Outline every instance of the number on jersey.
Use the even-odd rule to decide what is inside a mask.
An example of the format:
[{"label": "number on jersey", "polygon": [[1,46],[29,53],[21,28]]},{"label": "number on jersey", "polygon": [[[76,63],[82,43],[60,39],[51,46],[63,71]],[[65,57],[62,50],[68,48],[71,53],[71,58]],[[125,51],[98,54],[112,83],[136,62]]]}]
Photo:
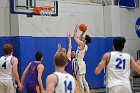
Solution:
[{"label": "number on jersey", "polygon": [[64,81],[65,89],[65,93],[67,93],[68,89],[70,92],[71,93],[72,93],[72,82],[70,81],[71,82]]},{"label": "number on jersey", "polygon": [[2,65],[3,68],[6,69],[6,60]]},{"label": "number on jersey", "polygon": [[119,58],[118,59],[117,57],[116,62],[118,62],[116,66],[116,69],[123,69],[121,68],[125,69],[126,60],[124,58],[123,60]]}]

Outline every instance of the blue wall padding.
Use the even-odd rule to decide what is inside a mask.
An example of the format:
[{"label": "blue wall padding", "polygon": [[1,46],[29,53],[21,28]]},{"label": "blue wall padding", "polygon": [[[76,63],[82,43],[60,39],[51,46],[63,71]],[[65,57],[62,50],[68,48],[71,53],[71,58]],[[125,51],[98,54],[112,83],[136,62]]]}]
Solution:
[{"label": "blue wall padding", "polygon": [[114,37],[106,37],[105,40],[105,51],[111,51],[112,50],[113,38]]},{"label": "blue wall padding", "polygon": [[11,43],[11,38],[9,37],[0,37],[0,56],[3,56],[3,52],[4,54],[3,49],[3,45],[7,43]]},{"label": "blue wall padding", "polygon": [[[14,55],[19,58],[19,70],[20,76],[21,76],[24,70],[29,63],[35,60],[35,58],[34,56],[37,51],[42,51],[43,53],[43,60],[42,62],[45,67],[42,78],[44,87],[45,87],[45,82],[47,75],[51,74],[55,69],[54,68],[53,59],[54,55],[57,50],[58,43],[60,43],[64,48],[68,49],[68,39],[65,37],[40,37],[22,36],[18,36],[16,37],[0,37],[0,55],[3,55],[2,45],[6,43],[12,43],[14,47]],[[95,67],[97,66],[101,59],[104,53],[112,49],[112,38],[97,37],[93,37],[95,38],[92,38],[92,43],[88,45],[88,51],[87,51],[84,59],[86,63],[87,67],[86,80],[87,78],[88,83],[90,88],[99,88],[104,87],[103,83],[104,79],[104,75],[103,70],[101,74],[97,75],[94,74]],[[77,45],[73,39],[72,40],[72,49],[76,50],[77,49]],[[25,91],[24,89],[24,93],[26,93]]]},{"label": "blue wall padding", "polygon": [[[19,60],[19,64],[21,68],[20,69],[20,73],[21,71],[20,76],[21,76],[23,72],[29,63],[35,60],[34,55],[36,51],[35,47],[34,38],[30,37],[14,37],[18,39],[18,42],[16,43],[19,43],[19,57],[20,55]],[[25,91],[24,89],[24,93],[27,93]],[[25,81],[26,83],[26,80]]]},{"label": "blue wall padding", "polygon": [[96,88],[103,87],[103,79],[104,81],[103,71],[100,75],[96,76],[94,73],[95,67],[97,66],[100,61],[102,56],[105,52],[105,38],[93,38],[92,41],[92,43],[88,45],[88,50],[85,56],[85,60],[87,68],[87,71],[86,78],[89,84],[90,88]]}]

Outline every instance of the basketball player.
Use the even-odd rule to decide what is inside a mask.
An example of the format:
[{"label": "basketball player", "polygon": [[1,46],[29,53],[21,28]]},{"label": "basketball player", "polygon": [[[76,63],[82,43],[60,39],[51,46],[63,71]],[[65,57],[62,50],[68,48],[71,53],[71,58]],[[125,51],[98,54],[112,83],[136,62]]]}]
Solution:
[{"label": "basketball player", "polygon": [[44,68],[43,64],[41,64],[42,58],[43,60],[43,56],[42,51],[41,53],[40,51],[35,54],[36,61],[29,63],[22,75],[22,77],[21,81],[22,85],[24,84],[24,80],[26,75],[27,75],[28,72],[29,74],[26,84],[26,89],[27,93],[45,93],[45,91],[43,87],[42,80],[43,79],[41,79]]},{"label": "basketball player", "polygon": [[13,46],[10,44],[5,44],[3,47],[3,48],[5,55],[0,58],[0,93],[16,93],[16,89],[14,85],[15,81],[13,80],[16,80],[18,86],[18,90],[21,91],[23,86],[21,85],[18,72],[18,59],[12,55],[13,53]]},{"label": "basketball player", "polygon": [[47,77],[46,82],[46,93],[55,93],[53,92],[58,93],[77,93],[77,91],[75,89],[75,82],[74,77],[66,72],[65,71],[65,67],[67,63],[67,59],[68,61],[66,54],[65,54],[62,52],[57,52],[54,57],[54,61],[56,72],[55,72]]},{"label": "basketball player", "polygon": [[88,48],[87,44],[91,42],[91,36],[90,38],[87,34],[84,38],[83,35],[84,37],[84,33],[83,31],[79,38],[78,39],[76,35],[78,27],[76,24],[75,28],[74,33],[74,39],[78,45],[78,47],[76,52],[75,61],[74,60],[75,63],[74,72],[76,76],[76,78],[78,81],[81,92],[82,93],[84,93],[84,88],[85,88],[87,93],[89,93],[89,87],[87,82],[85,78],[86,69],[86,65],[84,61],[83,60],[83,59]]},{"label": "basketball player", "polygon": [[136,63],[134,59],[131,55],[127,53],[123,53],[123,51],[124,45],[126,41],[124,37],[115,37],[113,40],[113,50],[115,51],[105,53],[101,61],[98,66],[97,66],[95,70],[95,74],[99,74],[106,65],[106,72],[107,90],[110,93],[132,93],[131,89],[130,80],[129,81],[130,75],[130,68],[132,68],[132,69],[140,74],[140,66]]},{"label": "basketball player", "polygon": [[[58,48],[57,52],[62,52],[67,55],[68,60],[67,64],[65,68],[65,71],[75,77],[73,69],[73,61],[72,61],[75,57],[75,51],[70,49],[72,48],[71,40],[71,36],[70,33],[68,34],[67,35],[69,42],[69,46],[68,51],[66,54],[66,49],[65,48],[61,48],[61,46],[62,45],[58,44]],[[77,82],[75,78],[76,88],[77,93],[79,93],[79,87]]]},{"label": "basketball player", "polygon": [[71,56],[71,50],[72,46],[71,41],[71,37],[70,33],[67,33],[67,37],[69,41],[69,44],[68,51],[67,53],[65,48],[61,48],[61,46],[62,45],[58,44],[58,48],[57,52],[62,52],[66,54],[68,59],[67,66],[66,64],[65,70],[66,72],[72,75],[73,75],[72,64],[71,59],[72,61]]}]

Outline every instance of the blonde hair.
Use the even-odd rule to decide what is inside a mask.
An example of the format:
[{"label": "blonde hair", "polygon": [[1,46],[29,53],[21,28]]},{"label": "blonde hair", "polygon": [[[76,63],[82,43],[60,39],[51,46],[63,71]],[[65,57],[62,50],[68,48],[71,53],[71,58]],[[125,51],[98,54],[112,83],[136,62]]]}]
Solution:
[{"label": "blonde hair", "polygon": [[66,49],[65,48],[61,48],[60,52],[62,52],[66,54]]}]

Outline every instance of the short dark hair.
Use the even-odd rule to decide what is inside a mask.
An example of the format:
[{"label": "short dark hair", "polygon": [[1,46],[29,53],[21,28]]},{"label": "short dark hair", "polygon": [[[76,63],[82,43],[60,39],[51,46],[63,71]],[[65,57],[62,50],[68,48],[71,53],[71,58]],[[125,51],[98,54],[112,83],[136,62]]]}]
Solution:
[{"label": "short dark hair", "polygon": [[117,51],[122,51],[124,47],[124,45],[126,41],[127,40],[123,37],[114,37],[113,42],[114,49]]},{"label": "short dark hair", "polygon": [[3,44],[3,49],[5,54],[8,55],[12,53],[13,51],[13,45],[11,44],[5,44],[4,46]]},{"label": "short dark hair", "polygon": [[64,67],[66,64],[68,60],[67,55],[65,53],[61,52],[57,52],[54,57],[54,62],[56,66],[60,67]]},{"label": "short dark hair", "polygon": [[36,61],[41,61],[41,60],[43,56],[42,52],[41,51],[38,51],[38,53],[37,51],[35,55]]},{"label": "short dark hair", "polygon": [[75,50],[74,49],[70,50],[75,52]]},{"label": "short dark hair", "polygon": [[91,37],[88,35],[85,36],[86,44],[91,43]]}]

